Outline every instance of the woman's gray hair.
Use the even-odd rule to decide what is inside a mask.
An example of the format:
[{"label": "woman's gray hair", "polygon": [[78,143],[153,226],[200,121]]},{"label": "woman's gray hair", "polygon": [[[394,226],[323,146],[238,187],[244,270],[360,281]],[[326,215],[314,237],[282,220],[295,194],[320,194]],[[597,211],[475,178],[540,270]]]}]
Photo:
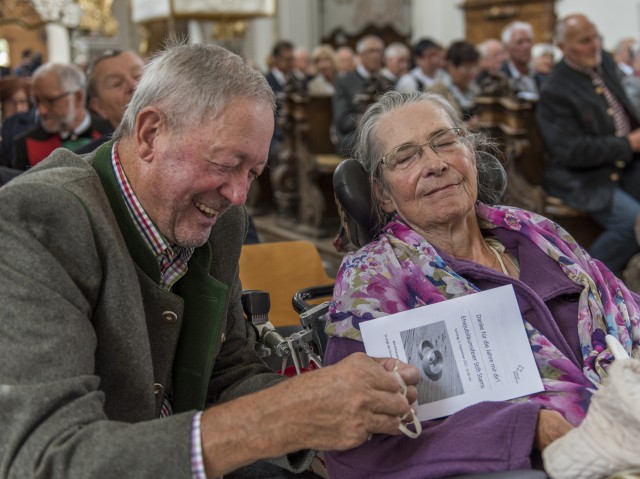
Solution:
[{"label": "woman's gray hair", "polygon": [[214,117],[223,110],[230,100],[241,98],[251,98],[269,105],[275,110],[275,97],[264,76],[261,72],[248,65],[241,57],[219,46],[200,44],[191,45],[181,44],[172,44],[154,56],[145,68],[142,77],[118,127],[113,136],[116,140],[132,135],[138,113],[147,106],[154,106],[162,110],[170,127],[178,131],[202,120],[205,116]]},{"label": "woman's gray hair", "polygon": [[[363,165],[372,186],[372,201],[378,221],[381,227],[386,215],[382,209],[376,193],[376,188],[385,187],[380,168],[382,158],[386,153],[384,146],[378,137],[378,127],[382,118],[392,111],[409,104],[424,102],[442,110],[451,121],[452,127],[462,128],[462,121],[455,107],[445,98],[438,94],[419,91],[389,91],[383,95],[366,110],[360,122],[357,135],[356,158]],[[498,152],[494,144],[482,134],[467,132],[467,141],[470,149],[475,155],[478,174],[478,196],[483,202],[492,203],[498,203],[504,189],[495,186],[494,181],[482,181],[486,178],[490,179],[496,177],[501,167],[492,154]]]}]

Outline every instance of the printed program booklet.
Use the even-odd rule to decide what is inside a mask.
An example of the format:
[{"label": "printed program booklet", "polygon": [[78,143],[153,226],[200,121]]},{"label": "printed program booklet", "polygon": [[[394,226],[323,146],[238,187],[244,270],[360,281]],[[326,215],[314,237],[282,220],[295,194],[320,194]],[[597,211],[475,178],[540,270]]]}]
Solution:
[{"label": "printed program booklet", "polygon": [[530,346],[513,288],[508,285],[360,323],[363,340],[367,354],[373,357],[394,357],[418,367],[422,378],[418,386],[417,414],[421,421],[447,416],[478,402],[508,400],[543,391],[543,385]]}]

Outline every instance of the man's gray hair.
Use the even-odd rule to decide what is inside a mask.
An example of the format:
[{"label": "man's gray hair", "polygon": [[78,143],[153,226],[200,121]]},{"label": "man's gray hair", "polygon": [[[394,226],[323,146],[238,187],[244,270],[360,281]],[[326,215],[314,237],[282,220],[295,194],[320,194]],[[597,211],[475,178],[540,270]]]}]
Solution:
[{"label": "man's gray hair", "polygon": [[526,22],[518,21],[514,21],[507,25],[502,31],[501,36],[501,40],[504,45],[506,45],[510,43],[514,32],[521,30],[527,31],[533,39],[533,29],[530,23]]},{"label": "man's gray hair", "polygon": [[498,39],[490,38],[483,41],[476,46],[476,48],[480,55],[482,59],[486,59],[488,57],[490,50],[491,45],[500,45],[501,43]]},{"label": "man's gray hair", "polygon": [[180,131],[208,117],[213,118],[222,111],[231,100],[241,98],[250,98],[269,105],[275,111],[275,97],[263,74],[250,66],[239,56],[219,46],[200,44],[191,45],[181,44],[172,44],[154,56],[145,68],[141,79],[118,127],[113,136],[116,140],[132,135],[137,115],[145,108],[151,106],[159,108],[165,115],[170,128]]},{"label": "man's gray hair", "polygon": [[386,47],[384,51],[384,57],[386,61],[386,59],[399,57],[402,55],[410,56],[410,51],[408,47],[404,44],[400,42],[393,42]]},{"label": "man's gray hair", "polygon": [[366,35],[359,40],[356,45],[356,53],[359,54],[363,53],[365,46],[366,42],[370,41],[374,41],[378,42],[384,49],[384,42],[381,37],[377,36],[378,35],[368,34],[370,35]]},{"label": "man's gray hair", "polygon": [[[382,210],[379,199],[375,193],[376,184],[383,188],[385,187],[380,168],[382,158],[387,152],[378,136],[378,129],[381,119],[394,110],[413,103],[425,103],[442,110],[450,120],[452,127],[458,128],[462,127],[462,121],[456,109],[449,101],[439,94],[419,91],[389,91],[383,95],[367,109],[362,118],[357,133],[356,158],[363,165],[372,186],[372,201],[380,227],[384,221],[385,215]],[[469,133],[468,137],[469,147],[476,157],[476,167],[479,172],[478,177],[484,176],[482,171],[490,166],[483,164],[482,156],[477,153],[481,150],[495,151],[494,145],[482,135]],[[499,196],[499,192],[493,192],[486,190],[492,186],[478,183],[479,195],[488,201],[492,201]]]},{"label": "man's gray hair", "polygon": [[81,90],[84,94],[86,91],[86,77],[83,71],[77,66],[72,64],[53,63],[47,63],[41,66],[34,71],[32,80],[40,76],[53,73],[57,78],[61,88],[66,92],[76,91]]}]

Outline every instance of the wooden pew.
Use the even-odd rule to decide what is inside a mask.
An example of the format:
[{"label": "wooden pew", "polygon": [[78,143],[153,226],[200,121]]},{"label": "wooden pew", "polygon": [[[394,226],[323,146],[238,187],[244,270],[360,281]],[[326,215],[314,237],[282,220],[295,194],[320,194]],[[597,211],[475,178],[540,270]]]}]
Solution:
[{"label": "wooden pew", "polygon": [[508,176],[506,203],[533,211],[551,219],[565,228],[586,249],[602,231],[602,228],[585,213],[565,205],[560,199],[548,196],[541,185],[547,154],[542,141],[535,117],[535,102],[518,100],[510,97],[480,97],[476,99],[475,109],[479,117],[479,126],[487,131],[499,145],[507,161],[505,166]]}]

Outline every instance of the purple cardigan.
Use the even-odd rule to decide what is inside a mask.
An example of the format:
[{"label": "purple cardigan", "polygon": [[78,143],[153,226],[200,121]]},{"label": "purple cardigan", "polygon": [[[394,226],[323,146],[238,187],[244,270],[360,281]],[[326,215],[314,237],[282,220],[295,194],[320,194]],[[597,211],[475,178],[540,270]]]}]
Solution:
[{"label": "purple cardigan", "polygon": [[[333,478],[385,478],[422,479],[439,478],[459,474],[525,469],[538,466],[533,444],[540,406],[532,403],[484,402],[467,408],[444,419],[424,422],[422,435],[416,439],[399,436],[377,435],[359,447],[348,451],[327,453],[325,457],[329,474]],[[556,262],[546,255],[527,238],[518,233],[499,228],[492,231],[520,262],[521,272],[519,280],[505,276],[481,265],[467,261],[454,259],[439,252],[456,272],[466,277],[481,289],[486,290],[512,283],[523,317],[549,339],[552,343],[581,368],[582,364],[577,328],[578,296],[582,289],[566,276]],[[353,353],[364,350],[363,342],[342,338],[330,338],[324,358],[325,365],[332,364]]]}]

